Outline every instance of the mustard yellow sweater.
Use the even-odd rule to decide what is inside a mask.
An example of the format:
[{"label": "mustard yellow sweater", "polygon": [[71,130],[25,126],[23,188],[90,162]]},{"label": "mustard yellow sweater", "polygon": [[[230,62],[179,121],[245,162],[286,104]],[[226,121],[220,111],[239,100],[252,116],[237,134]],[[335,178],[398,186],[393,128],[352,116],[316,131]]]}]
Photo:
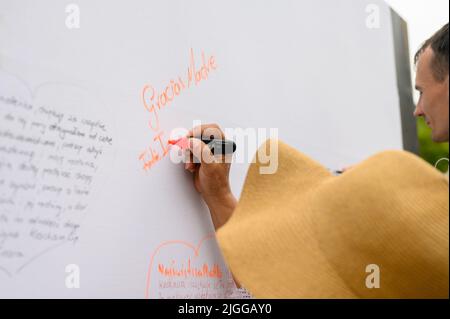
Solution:
[{"label": "mustard yellow sweater", "polygon": [[272,175],[260,175],[260,168],[264,165],[257,160],[250,168],[238,207],[230,221],[218,232],[218,239],[227,262],[237,280],[257,298],[448,298],[449,272],[449,188],[448,179],[427,163],[410,153],[399,151],[388,151],[375,155],[341,176],[332,176],[326,168],[299,152],[280,142],[278,171]]}]

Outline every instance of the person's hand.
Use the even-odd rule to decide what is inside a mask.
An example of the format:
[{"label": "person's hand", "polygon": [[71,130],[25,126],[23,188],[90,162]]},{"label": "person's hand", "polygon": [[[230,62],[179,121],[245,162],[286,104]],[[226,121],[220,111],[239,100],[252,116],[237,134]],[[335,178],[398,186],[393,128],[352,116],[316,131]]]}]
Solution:
[{"label": "person's hand", "polygon": [[195,188],[200,193],[210,210],[212,220],[216,230],[223,226],[229,219],[236,208],[237,202],[231,191],[229,177],[231,158],[224,155],[214,156],[208,146],[200,140],[201,138],[208,139],[212,137],[216,139],[224,139],[224,134],[216,124],[204,125],[194,128],[188,133],[189,141],[189,149],[187,161],[184,168],[193,174]]}]

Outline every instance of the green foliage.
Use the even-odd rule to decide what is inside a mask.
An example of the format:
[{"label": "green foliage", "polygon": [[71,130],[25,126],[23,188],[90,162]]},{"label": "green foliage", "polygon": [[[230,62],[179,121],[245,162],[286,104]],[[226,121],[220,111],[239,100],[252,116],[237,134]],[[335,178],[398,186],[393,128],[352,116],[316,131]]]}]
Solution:
[{"label": "green foliage", "polygon": [[[449,158],[449,144],[447,143],[438,144],[433,142],[431,138],[431,130],[425,122],[423,118],[418,118],[417,123],[420,152],[421,157],[434,166],[438,163],[438,161],[444,158],[447,159]],[[438,169],[443,172],[447,172],[449,166],[447,160],[443,160],[439,162]]]}]

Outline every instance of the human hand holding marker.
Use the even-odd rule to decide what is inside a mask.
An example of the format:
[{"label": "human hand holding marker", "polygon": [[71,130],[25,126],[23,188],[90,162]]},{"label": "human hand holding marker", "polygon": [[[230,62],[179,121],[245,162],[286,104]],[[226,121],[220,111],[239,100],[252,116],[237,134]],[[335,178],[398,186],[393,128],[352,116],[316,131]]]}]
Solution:
[{"label": "human hand holding marker", "polygon": [[[202,125],[194,128],[189,132],[185,138],[168,142],[171,144],[175,144],[186,150],[187,159],[186,157],[185,169],[192,173],[194,178],[194,185],[196,189],[201,195],[210,209],[211,217],[216,230],[223,226],[229,219],[232,215],[238,202],[232,193],[229,181],[231,149],[235,150],[235,145],[228,143],[228,152],[218,152],[227,154],[218,154],[214,155],[210,147],[203,141],[216,140],[223,140],[225,136],[219,127],[213,123],[209,125]],[[226,151],[227,147],[222,149]]]},{"label": "human hand holding marker", "polygon": [[[220,139],[216,139],[214,136],[207,138],[199,138],[202,142],[208,146],[211,151],[213,155],[228,155],[233,154],[236,150],[236,144],[232,141]],[[184,150],[189,148],[189,137],[185,137],[173,140],[169,140],[169,145],[176,145],[180,147],[180,148]]]}]

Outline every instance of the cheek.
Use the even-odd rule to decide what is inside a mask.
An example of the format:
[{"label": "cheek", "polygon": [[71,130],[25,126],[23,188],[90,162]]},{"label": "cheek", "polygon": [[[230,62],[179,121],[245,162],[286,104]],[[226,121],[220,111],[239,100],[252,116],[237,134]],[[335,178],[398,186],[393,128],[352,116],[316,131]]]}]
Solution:
[{"label": "cheek", "polygon": [[433,105],[435,105],[437,110],[435,111],[441,113],[445,113],[445,111],[448,111],[449,105],[449,93],[445,86],[444,86],[435,94],[434,98]]},{"label": "cheek", "polygon": [[445,103],[448,107],[449,103],[449,91],[447,86],[447,90],[445,92],[446,99],[444,100],[446,100]]},{"label": "cheek", "polygon": [[439,91],[431,92],[424,100],[424,112],[434,121],[438,121],[446,116],[444,115],[448,113],[449,103],[448,96],[449,96],[448,91],[437,90]]},{"label": "cheek", "polygon": [[[428,94],[424,94],[423,97],[423,108],[424,112],[429,113],[430,116],[434,113],[438,112],[439,104],[439,94],[436,94],[436,92],[429,92]],[[441,100],[442,102],[442,98],[441,96]]]}]

